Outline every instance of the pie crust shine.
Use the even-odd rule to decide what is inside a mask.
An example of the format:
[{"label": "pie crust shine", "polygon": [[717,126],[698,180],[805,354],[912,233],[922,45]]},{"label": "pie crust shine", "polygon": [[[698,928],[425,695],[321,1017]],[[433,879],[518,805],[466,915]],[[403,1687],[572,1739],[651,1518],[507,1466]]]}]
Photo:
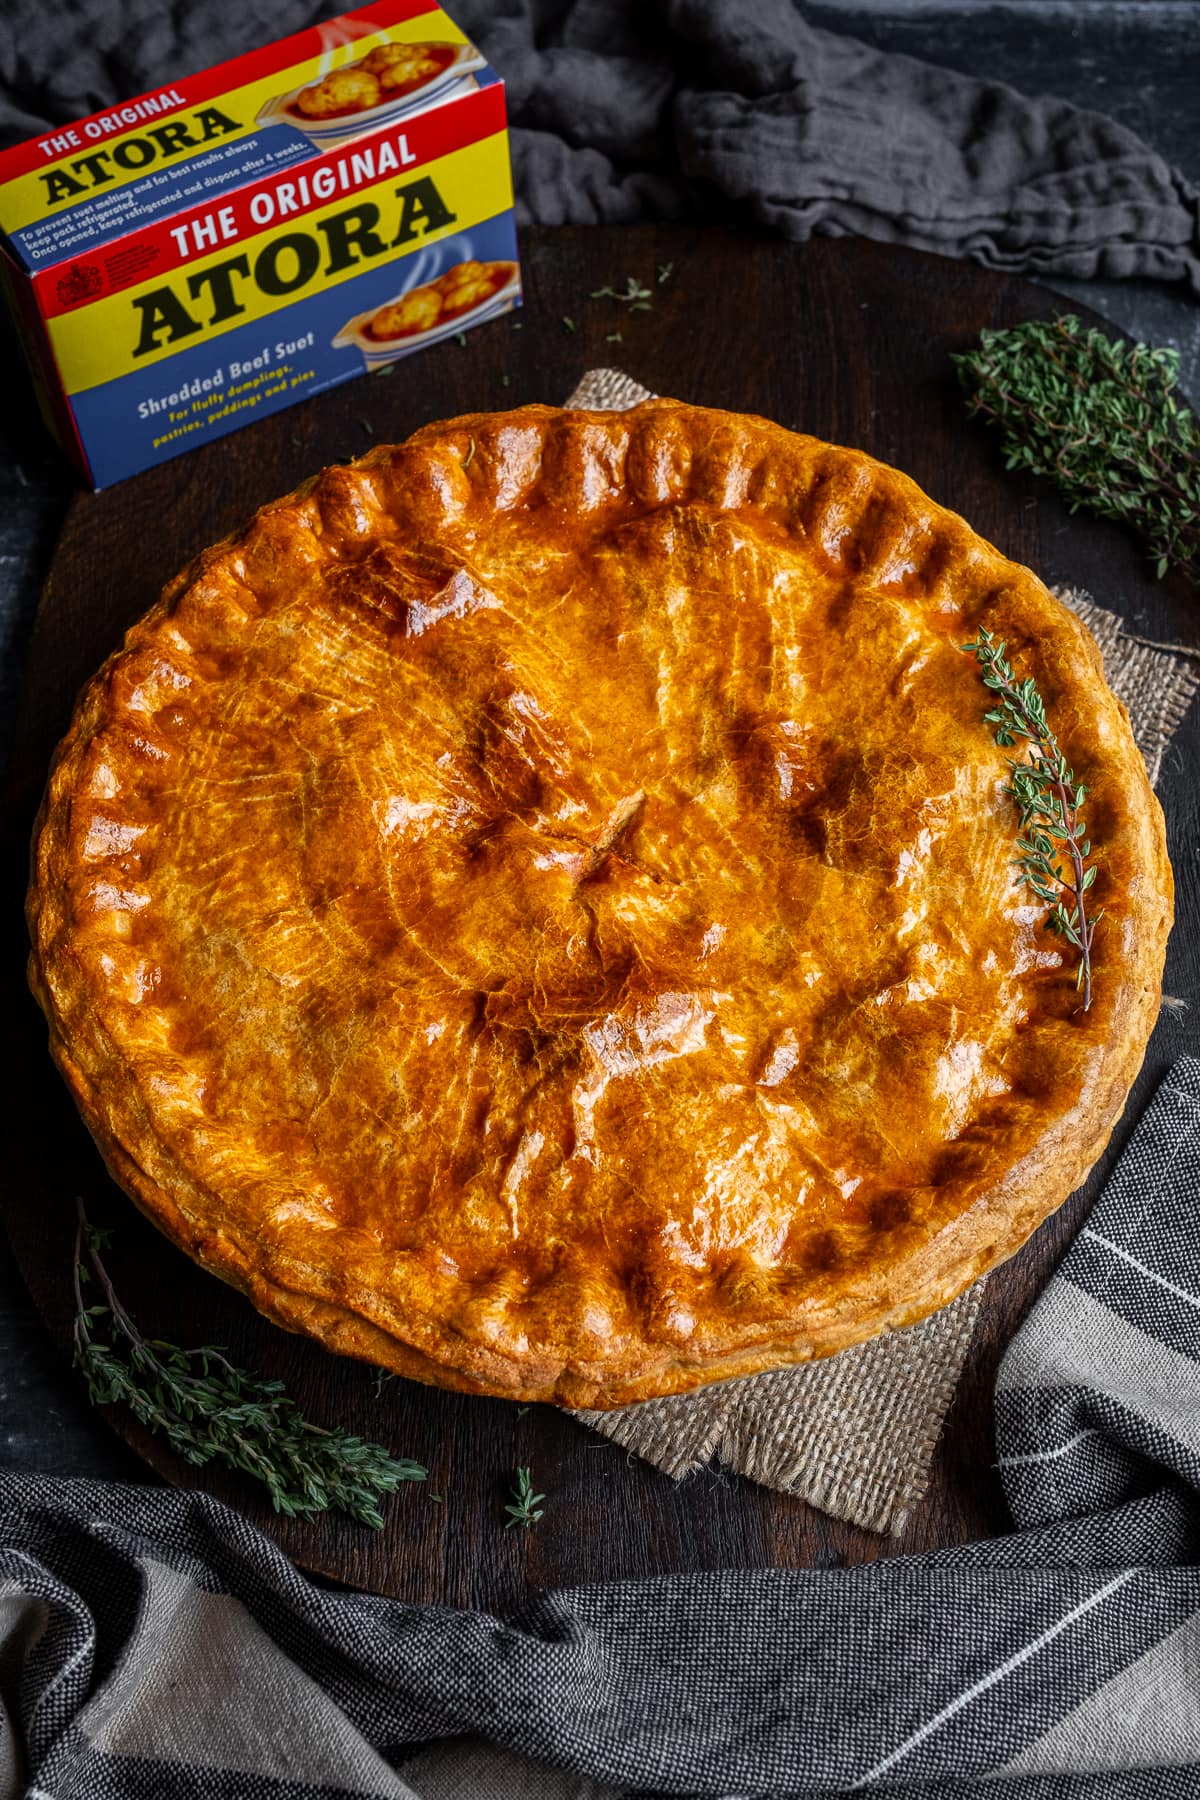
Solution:
[{"label": "pie crust shine", "polygon": [[[654,400],[619,415],[534,407],[449,421],[321,475],[184,571],[84,690],[53,769],[35,838],[31,976],[57,1061],[114,1176],[170,1238],[282,1325],[408,1376],[454,1388],[600,1409],[823,1355],[930,1313],[1015,1249],[1085,1176],[1118,1119],[1156,1015],[1173,894],[1160,811],[1091,635],[1045,588],[890,467],[754,418]],[[1093,1003],[1082,1012],[1071,952],[1017,879],[1006,753],[991,742],[978,664],[959,647],[983,625],[1005,640],[1018,675],[1034,674],[1069,762],[1085,784],[1096,877]]]}]

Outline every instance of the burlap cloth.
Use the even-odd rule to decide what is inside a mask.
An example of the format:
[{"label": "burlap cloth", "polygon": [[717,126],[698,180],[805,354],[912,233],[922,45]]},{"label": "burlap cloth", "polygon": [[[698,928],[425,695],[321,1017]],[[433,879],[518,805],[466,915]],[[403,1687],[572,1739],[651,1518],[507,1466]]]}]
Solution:
[{"label": "burlap cloth", "polygon": [[[580,1412],[575,1416],[678,1480],[713,1459],[769,1487],[790,1493],[836,1517],[878,1532],[900,1533],[927,1486],[932,1454],[963,1366],[986,1285],[982,1279],[950,1305],[923,1322],[816,1363],[712,1386],[693,1394],[642,1403],[614,1413]],[[1164,753],[1200,681],[1185,652],[1127,636],[1118,618],[1075,589],[1058,594],[1087,623],[1102,650],[1108,684],[1129,709],[1133,732],[1156,784]],[[620,411],[650,397],[649,391],[616,369],[589,370],[565,404]]]}]

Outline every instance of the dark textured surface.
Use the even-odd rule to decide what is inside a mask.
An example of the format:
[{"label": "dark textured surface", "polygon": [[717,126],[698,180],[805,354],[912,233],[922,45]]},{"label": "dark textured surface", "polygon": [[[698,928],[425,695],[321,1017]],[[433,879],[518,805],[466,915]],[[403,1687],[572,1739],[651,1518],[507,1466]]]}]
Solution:
[{"label": "dark textured surface", "polygon": [[[808,7],[816,24],[856,33],[871,43],[1110,111],[1195,181],[1200,181],[1195,73],[1200,7],[1188,0],[1030,0],[1008,6],[911,3]],[[0,731],[6,746],[33,608],[74,483],[44,434],[6,322],[0,321],[0,370],[4,376],[0,421]],[[0,1460],[12,1466],[140,1478],[144,1468],[89,1411],[0,1244]],[[1200,394],[1200,307],[1178,288],[1129,283],[1056,283],[1056,291],[1088,305],[1134,335],[1180,350],[1183,384],[1195,401]],[[467,356],[480,355],[491,381],[470,402],[503,405],[511,398],[557,398],[585,366],[582,346],[555,331],[556,313],[546,308],[551,331],[542,359],[532,355],[527,388],[498,389],[484,349],[503,326],[473,334]],[[701,389],[707,369],[730,359],[727,321],[701,302],[681,326],[689,362],[688,398],[716,398]],[[1198,835],[1184,823],[1173,850],[1183,895],[1176,944],[1200,930],[1195,893]],[[1104,562],[1108,545],[1119,545],[1118,568],[1137,562],[1115,533],[1100,527],[1093,579],[1098,597],[1119,606]],[[164,546],[163,574],[194,547],[175,542],[170,522],[150,517],[141,522],[149,543]],[[939,1463],[961,1484],[977,1477],[961,1434],[951,1429]],[[987,1359],[959,1395],[958,1417],[988,1414]],[[808,353],[793,337],[760,350],[792,367]],[[449,345],[413,366],[414,378],[451,365],[458,348]],[[1178,798],[1190,792],[1183,764],[1175,759],[1167,776]],[[562,291],[578,297],[569,251],[563,246]],[[301,434],[304,407],[278,421],[280,432]],[[729,1491],[725,1482],[705,1480],[718,1513]],[[826,318],[820,343],[837,343],[842,320]],[[353,415],[358,387],[328,401]],[[349,425],[341,453],[350,454],[367,440]],[[1074,581],[1089,578],[1067,555],[1061,573]],[[9,1117],[10,1142],[21,1142],[25,1122],[15,1114]],[[619,249],[604,278],[623,277],[626,260]],[[199,458],[173,465],[199,482]],[[651,385],[662,384],[656,367],[633,368]],[[622,348],[600,343],[603,360],[622,358]],[[619,1453],[596,1445],[592,1460],[603,1463]],[[823,1523],[814,1519],[805,1528],[816,1545]],[[548,244],[543,256],[553,268],[558,253]],[[1034,558],[1038,546],[1008,546]],[[1171,1026],[1171,1053],[1184,1033]],[[537,314],[530,308],[523,328],[531,332]],[[300,457],[292,480],[309,468]],[[754,1533],[745,1553],[754,1559]],[[96,661],[110,641],[96,645]],[[997,496],[1010,484],[996,480]],[[951,286],[960,272],[949,265]]]},{"label": "dark textured surface", "polygon": [[[615,357],[639,381],[707,403],[767,413],[789,426],[856,443],[906,468],[936,498],[950,501],[1003,550],[1037,567],[1050,583],[1078,582],[1160,638],[1196,637],[1191,600],[1182,588],[1153,582],[1135,545],[1113,527],[1070,518],[1039,484],[1004,472],[990,436],[966,421],[946,358],[981,329],[1046,312],[1054,303],[1034,286],[972,267],[849,241],[790,246],[677,227],[530,234],[526,242],[528,304],[522,316],[478,328],[463,345],[342,389],[96,497],[80,497],[68,521],[39,618],[13,776],[18,824],[0,897],[15,1101],[23,1129],[11,1132],[4,1201],[24,1268],[61,1346],[67,1340],[72,1194],[121,1226],[112,1266],[135,1315],[153,1332],[226,1343],[264,1372],[284,1374],[307,1410],[373,1434],[429,1464],[440,1506],[419,1490],[399,1495],[381,1538],[331,1520],[309,1527],[272,1523],[248,1485],[212,1475],[204,1483],[270,1525],[293,1556],[356,1582],[418,1598],[493,1604],[516,1598],[527,1582],[545,1586],[673,1569],[811,1565],[964,1541],[1004,1528],[1004,1505],[992,1465],[991,1394],[996,1362],[1013,1329],[1063,1251],[1154,1080],[1180,1051],[1200,1047],[1200,1013],[1160,1022],[1126,1122],[1093,1180],[991,1282],[976,1343],[936,1461],[933,1489],[900,1541],[884,1541],[835,1523],[785,1497],[712,1471],[677,1486],[555,1411],[438,1393],[398,1381],[375,1395],[371,1373],[267,1327],[246,1304],[167,1247],[112,1190],[44,1052],[41,1016],[18,988],[23,837],[49,751],[66,723],[76,687],[181,562],[317,467],[446,414],[566,394],[583,368]],[[1184,892],[1167,975],[1171,993],[1195,989],[1195,891],[1188,879],[1200,833],[1196,784],[1200,723],[1194,715],[1173,748],[1162,790]],[[636,273],[675,264],[651,312],[615,319],[612,303],[585,299],[615,268]],[[548,1500],[545,1527],[530,1535],[501,1531],[504,1488],[513,1467],[528,1462]],[[180,1468],[134,1430],[139,1449],[175,1477]],[[738,318],[749,352],[728,355],[729,318]]]}]

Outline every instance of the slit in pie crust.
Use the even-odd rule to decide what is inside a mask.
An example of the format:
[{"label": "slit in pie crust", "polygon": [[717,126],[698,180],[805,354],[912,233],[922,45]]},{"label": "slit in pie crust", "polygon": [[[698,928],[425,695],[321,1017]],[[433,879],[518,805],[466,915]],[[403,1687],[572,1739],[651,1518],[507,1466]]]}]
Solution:
[{"label": "slit in pie crust", "polygon": [[[656,400],[619,415],[534,407],[443,422],[306,484],[184,571],[84,690],[53,769],[35,839],[31,975],[56,1059],[114,1176],[169,1237],[281,1324],[403,1374],[475,1392],[604,1408],[827,1354],[933,1311],[1017,1247],[1085,1176],[1119,1116],[1156,1014],[1173,891],[1160,810],[1090,634],[1044,587],[890,467],[754,418]],[[1093,1003],[1081,1011],[1071,953],[1017,877],[1006,756],[991,740],[977,663],[959,647],[984,625],[1005,641],[1019,677],[1034,673],[1068,760],[1086,786],[1097,877]]]}]

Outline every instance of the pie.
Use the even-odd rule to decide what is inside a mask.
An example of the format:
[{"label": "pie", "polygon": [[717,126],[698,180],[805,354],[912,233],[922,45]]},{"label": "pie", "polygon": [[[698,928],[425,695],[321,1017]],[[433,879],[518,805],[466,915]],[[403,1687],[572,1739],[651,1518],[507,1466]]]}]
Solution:
[{"label": "pie", "polygon": [[510,261],[482,262],[473,259],[455,265],[435,280],[414,289],[380,308],[372,317],[365,333],[376,341],[386,342],[423,332],[461,317],[493,297],[514,278],[517,265]]},{"label": "pie", "polygon": [[[753,418],[658,399],[621,414],[530,407],[442,422],[305,484],[179,575],[85,689],[55,763],[37,829],[31,897],[32,983],[49,1021],[51,1049],[114,1176],[171,1239],[282,1325],[407,1376],[457,1389],[600,1409],[824,1355],[929,1314],[1018,1247],[1089,1171],[1119,1117],[1157,1011],[1173,894],[1161,814],[1090,634],[1046,589],[891,467]],[[1016,819],[977,661],[959,647],[983,626],[1005,641],[1018,677],[1033,676],[1087,798],[1097,909],[1091,1006],[1076,989],[1077,957],[1014,870]]]}]

